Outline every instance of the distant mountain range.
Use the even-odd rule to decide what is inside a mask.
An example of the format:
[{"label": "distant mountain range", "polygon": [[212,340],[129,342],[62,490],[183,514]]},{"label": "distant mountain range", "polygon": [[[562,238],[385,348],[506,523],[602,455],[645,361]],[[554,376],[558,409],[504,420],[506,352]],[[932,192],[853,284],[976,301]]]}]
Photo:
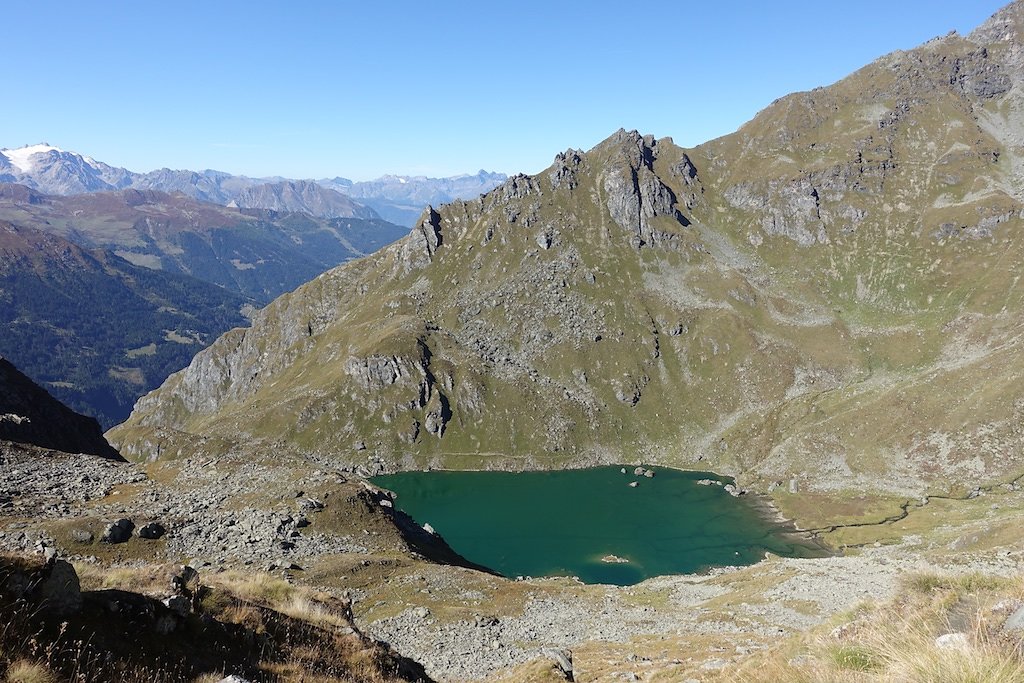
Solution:
[{"label": "distant mountain range", "polygon": [[197,351],[229,328],[247,324],[247,313],[338,265],[366,255],[407,234],[409,228],[382,220],[373,207],[410,225],[428,203],[441,203],[456,195],[472,196],[505,176],[487,173],[443,179],[390,176],[370,183],[354,183],[343,178],[319,182],[278,178],[253,179],[214,171],[176,171],[165,169],[139,174],[43,143],[0,152],[0,352],[74,409],[98,418],[105,429],[125,418],[138,397],[158,386],[169,374],[185,366]]},{"label": "distant mountain range", "polygon": [[[235,202],[236,206],[302,212],[325,218],[345,217],[376,218],[378,213],[386,219],[410,227],[428,203],[435,205],[458,199],[472,198],[497,186],[508,177],[504,174],[481,171],[476,174],[439,178],[388,175],[373,181],[356,182],[340,177],[315,181],[305,180],[298,181],[280,177],[255,179],[212,170],[199,171],[162,169],[139,173],[112,166],[76,152],[66,151],[45,142],[19,148],[0,150],[0,182],[17,183],[49,195],[68,195],[129,189],[179,192],[194,199],[225,205]],[[338,193],[362,202],[339,199]]]},{"label": "distant mountain range", "polygon": [[[319,203],[324,213],[340,214],[330,219],[268,209],[230,207],[197,200],[180,193],[127,189],[61,196],[44,194],[23,185],[0,183],[0,352],[72,408],[98,418],[105,429],[127,417],[135,400],[180,368],[217,335],[248,322],[240,311],[257,307],[315,277],[327,269],[376,250],[407,233],[407,229],[379,219],[373,211],[316,184],[286,182],[250,188],[241,201],[286,209],[296,205],[293,200]],[[340,217],[346,213],[373,217]]]},{"label": "distant mountain range", "polygon": [[437,206],[459,199],[470,199],[483,194],[498,186],[509,177],[505,174],[481,170],[477,173],[443,178],[432,178],[421,176],[386,175],[372,181],[354,182],[344,178],[323,179],[316,181],[321,186],[336,190],[360,201],[373,208],[385,219],[399,224],[412,226],[427,205]]},{"label": "distant mountain range", "polygon": [[311,181],[283,181],[275,183],[267,183],[246,188],[229,204],[237,207],[265,209],[283,212],[303,212],[314,216],[328,218],[355,218],[376,219],[380,217],[372,208],[356,202],[346,195]]},{"label": "distant mountain range", "polygon": [[[64,196],[42,194],[22,185],[0,184],[0,220],[63,237],[86,248],[104,248],[139,266],[189,275],[229,289],[263,304],[343,262],[368,254],[408,233],[406,229],[377,218],[320,218],[301,213],[285,213],[260,209],[240,209],[204,202],[176,193],[131,189]],[[324,201],[324,212],[344,213],[346,205],[352,213],[375,216],[371,210],[352,204],[336,192],[316,187],[305,195],[309,201]],[[244,199],[256,204],[288,205],[292,191],[283,189],[263,194],[253,189]],[[280,183],[276,187],[299,187],[294,183]]]}]

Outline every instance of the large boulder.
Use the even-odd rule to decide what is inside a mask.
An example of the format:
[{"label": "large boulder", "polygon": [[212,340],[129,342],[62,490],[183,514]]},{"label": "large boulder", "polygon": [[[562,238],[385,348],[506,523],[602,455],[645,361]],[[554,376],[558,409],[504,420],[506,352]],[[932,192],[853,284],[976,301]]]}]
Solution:
[{"label": "large boulder", "polygon": [[125,542],[130,539],[135,526],[131,520],[123,518],[106,526],[100,539],[102,543],[116,544]]},{"label": "large boulder", "polygon": [[38,598],[50,611],[59,616],[67,616],[78,612],[82,606],[82,598],[80,582],[74,567],[66,561],[58,559],[49,564],[44,571],[45,577],[38,589]]}]

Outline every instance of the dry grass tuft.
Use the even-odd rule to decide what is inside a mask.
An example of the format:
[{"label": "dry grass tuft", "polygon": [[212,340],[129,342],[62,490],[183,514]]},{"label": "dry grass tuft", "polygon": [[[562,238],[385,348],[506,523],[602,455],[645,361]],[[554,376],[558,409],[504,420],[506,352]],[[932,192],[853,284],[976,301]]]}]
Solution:
[{"label": "dry grass tuft", "polygon": [[222,672],[220,673],[209,673],[201,675],[193,679],[190,683],[218,683],[227,676]]},{"label": "dry grass tuft", "polygon": [[122,566],[101,566],[93,563],[77,562],[74,565],[83,590],[98,590],[113,589],[124,590],[147,595],[166,595],[170,587],[170,581],[176,570],[175,566],[164,564],[141,564]]},{"label": "dry grass tuft", "polygon": [[56,683],[57,680],[47,667],[39,663],[26,660],[17,660],[8,667],[5,680],[5,683]]},{"label": "dry grass tuft", "polygon": [[332,609],[328,604],[307,596],[299,594],[294,594],[289,601],[278,607],[279,611],[293,618],[321,626],[330,626],[341,628],[352,626],[350,620],[339,610]]},{"label": "dry grass tuft", "polygon": [[[805,682],[828,683],[1024,683],[1024,663],[1019,638],[1008,638],[1001,628],[1010,610],[1024,603],[1022,580],[979,574],[950,575],[911,574],[903,578],[900,597],[884,605],[864,606],[850,614],[844,624],[795,637],[765,654],[754,656],[724,678],[745,683]],[[945,634],[958,634],[939,641]]]},{"label": "dry grass tuft", "polygon": [[958,575],[954,575],[914,572],[901,577],[900,584],[903,589],[914,593],[928,593],[938,591],[952,591],[958,594],[972,593],[1010,589],[1018,581],[1005,577],[981,574],[976,572]]},{"label": "dry grass tuft", "polygon": [[214,589],[220,588],[230,593],[236,598],[242,600],[264,602],[271,605],[283,605],[299,592],[298,588],[284,580],[264,573],[243,574],[239,572],[229,571],[209,577],[209,582]]},{"label": "dry grass tuft", "polygon": [[[95,591],[85,594],[82,611],[57,618],[47,612],[46,605],[0,593],[0,683],[107,683],[211,683],[222,679],[225,671],[252,679],[309,683],[384,683],[425,679],[422,668],[355,631],[348,602],[301,588],[265,574],[215,574],[209,577],[214,586],[190,585],[195,612],[183,618],[169,631],[157,629],[157,615],[170,613],[157,601],[170,590],[171,565],[137,565],[107,569],[85,564],[81,582]],[[17,572],[40,572],[42,563],[18,558],[0,559],[0,577]]]}]

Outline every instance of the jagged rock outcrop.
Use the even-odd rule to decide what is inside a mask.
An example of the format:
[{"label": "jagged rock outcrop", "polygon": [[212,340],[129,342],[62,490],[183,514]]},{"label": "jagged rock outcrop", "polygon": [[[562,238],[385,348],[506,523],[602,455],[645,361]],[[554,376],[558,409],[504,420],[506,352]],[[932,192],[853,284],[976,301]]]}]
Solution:
[{"label": "jagged rock outcrop", "polygon": [[402,246],[401,257],[407,271],[423,267],[431,260],[435,252],[442,244],[443,240],[440,223],[440,216],[433,208],[428,206],[423,215]]},{"label": "jagged rock outcrop", "polygon": [[98,422],[94,419],[75,413],[52,397],[44,390],[15,368],[9,361],[0,356],[0,440],[31,444],[64,452],[89,454],[116,460],[123,460],[104,438]]},{"label": "jagged rock outcrop", "polygon": [[667,217],[684,226],[689,224],[676,207],[676,197],[672,190],[664,184],[654,171],[653,165],[657,154],[657,143],[652,136],[641,136],[635,131],[628,132],[620,130],[612,139],[618,144],[623,163],[612,164],[605,175],[603,183],[609,216],[624,230],[631,234],[631,244],[638,248],[664,235],[653,228],[652,219],[659,217]]}]

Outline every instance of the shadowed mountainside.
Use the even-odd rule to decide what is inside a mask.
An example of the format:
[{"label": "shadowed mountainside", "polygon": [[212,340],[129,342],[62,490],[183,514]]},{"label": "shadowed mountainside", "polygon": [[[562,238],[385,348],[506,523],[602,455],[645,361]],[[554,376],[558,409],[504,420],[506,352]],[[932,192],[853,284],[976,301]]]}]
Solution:
[{"label": "shadowed mountainside", "polygon": [[104,438],[96,420],[76,413],[57,401],[44,390],[15,368],[9,361],[0,356],[0,440],[31,444],[64,452],[89,454],[117,460],[123,460]]},{"label": "shadowed mountainside", "polygon": [[87,250],[56,236],[0,222],[0,352],[72,408],[97,418],[106,429],[126,418],[137,398],[161,383],[172,372],[185,366],[196,352],[226,330],[248,323],[241,310],[252,308],[252,301],[209,283],[184,275],[139,268],[105,250]]}]

